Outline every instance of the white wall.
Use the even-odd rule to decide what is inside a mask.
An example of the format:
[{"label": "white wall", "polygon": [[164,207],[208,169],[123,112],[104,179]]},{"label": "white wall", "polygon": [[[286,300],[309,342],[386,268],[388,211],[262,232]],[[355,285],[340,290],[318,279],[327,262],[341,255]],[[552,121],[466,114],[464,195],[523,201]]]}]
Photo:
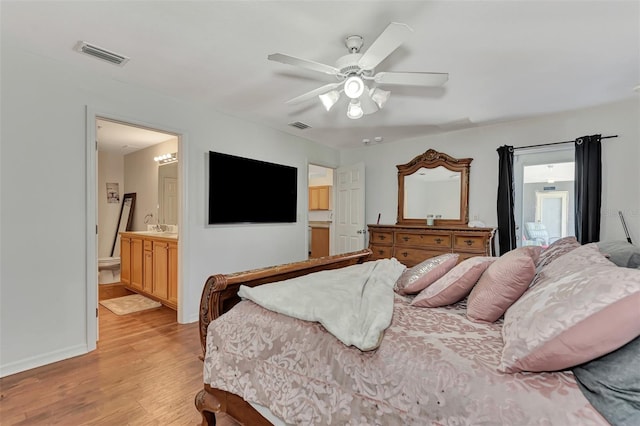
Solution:
[{"label": "white wall", "polygon": [[[87,241],[96,241],[89,231],[95,223],[97,213],[87,216],[86,150],[94,145],[87,143],[86,108],[105,116],[184,134],[180,154],[184,164],[181,177],[187,190],[181,194],[185,211],[180,224],[180,295],[183,305],[178,315],[181,322],[197,321],[201,288],[209,275],[307,259],[307,162],[338,166],[338,151],[272,129],[235,119],[203,106],[190,104],[77,69],[60,62],[31,54],[5,37],[1,46],[1,116],[0,201],[1,205],[0,300],[0,372],[3,376],[86,352],[93,343],[88,341],[87,319],[94,312],[91,307],[87,313],[87,300],[95,300],[96,284],[87,283],[87,277],[97,277],[95,271],[87,272]],[[206,160],[210,149],[298,167],[298,223],[249,226],[206,226],[207,180]]]},{"label": "white wall", "polygon": [[[98,152],[98,176],[97,195],[96,193],[98,208],[98,257],[110,257],[116,233],[124,192],[124,158],[121,154],[101,151],[103,152]],[[120,199],[120,203],[108,203],[106,193],[106,183],[118,183]]]},{"label": "white wall", "polygon": [[396,223],[397,209],[397,172],[396,165],[405,163],[430,148],[460,158],[473,157],[470,172],[470,219],[476,217],[490,226],[497,226],[496,204],[498,171],[498,158],[496,149],[503,145],[522,146],[569,140],[590,134],[619,135],[618,138],[603,140],[603,184],[601,240],[624,239],[624,234],[617,212],[623,210],[633,242],[640,241],[640,162],[640,132],[638,121],[640,114],[640,100],[637,96],[626,101],[577,111],[500,124],[417,138],[396,143],[365,146],[341,152],[341,165],[364,161],[366,170],[366,223],[375,223],[378,213],[383,214],[380,223],[391,224]]}]

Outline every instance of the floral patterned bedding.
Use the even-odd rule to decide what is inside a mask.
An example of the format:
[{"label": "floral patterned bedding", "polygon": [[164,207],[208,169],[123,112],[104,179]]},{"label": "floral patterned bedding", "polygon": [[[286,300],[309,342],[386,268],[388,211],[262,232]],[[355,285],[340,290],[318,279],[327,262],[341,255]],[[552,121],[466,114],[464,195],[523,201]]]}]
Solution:
[{"label": "floral patterned bedding", "polygon": [[345,346],[318,324],[299,320],[269,311],[249,301],[244,301],[209,325],[204,371],[204,383],[239,395],[247,401],[263,405],[288,424],[314,425],[319,424],[354,425],[462,425],[471,424],[494,425],[597,425],[608,424],[587,401],[579,389],[571,372],[505,374],[497,371],[502,349],[501,322],[490,324],[473,323],[466,319],[464,302],[444,308],[422,308],[409,306],[410,298],[395,295],[393,320],[379,348],[368,352]]}]

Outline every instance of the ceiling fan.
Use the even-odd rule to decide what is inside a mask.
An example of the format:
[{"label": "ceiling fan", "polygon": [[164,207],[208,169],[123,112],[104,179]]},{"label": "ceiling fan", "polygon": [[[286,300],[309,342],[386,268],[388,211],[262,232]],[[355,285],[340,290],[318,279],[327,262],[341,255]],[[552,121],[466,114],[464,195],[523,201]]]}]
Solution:
[{"label": "ceiling fan", "polygon": [[[295,104],[309,100],[318,96],[328,112],[337,102],[340,98],[340,94],[344,93],[350,100],[347,110],[347,116],[352,119],[357,119],[366,114],[371,114],[381,109],[389,98],[390,92],[379,88],[380,85],[442,86],[448,79],[448,73],[420,72],[375,72],[375,68],[404,42],[413,31],[407,24],[392,22],[385,29],[364,53],[360,53],[363,43],[363,38],[358,35],[348,36],[344,42],[350,54],[341,57],[336,61],[335,66],[328,65],[279,53],[268,55],[268,60],[279,62],[335,76],[338,82],[328,84],[286,101],[287,104]],[[372,88],[367,87],[367,83],[373,83]]]}]

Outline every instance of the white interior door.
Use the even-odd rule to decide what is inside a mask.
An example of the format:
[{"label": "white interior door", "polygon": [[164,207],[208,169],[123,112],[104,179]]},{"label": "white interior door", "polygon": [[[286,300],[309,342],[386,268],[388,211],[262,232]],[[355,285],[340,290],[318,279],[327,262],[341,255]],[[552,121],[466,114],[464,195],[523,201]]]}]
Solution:
[{"label": "white interior door", "polygon": [[567,236],[568,210],[568,191],[547,191],[545,192],[536,192],[536,208],[535,215],[536,221],[544,224],[552,241],[559,238]]},{"label": "white interior door", "polygon": [[166,224],[177,224],[178,198],[178,187],[177,178],[169,177],[163,177],[163,188],[162,195],[163,199],[161,205],[163,209],[162,215],[163,223]]},{"label": "white interior door", "polygon": [[364,203],[365,199],[364,195],[365,191],[365,174],[364,163],[358,163],[353,165],[338,168],[336,171],[336,195],[335,218],[335,249],[337,254],[360,250],[365,248],[365,237],[366,233]]}]

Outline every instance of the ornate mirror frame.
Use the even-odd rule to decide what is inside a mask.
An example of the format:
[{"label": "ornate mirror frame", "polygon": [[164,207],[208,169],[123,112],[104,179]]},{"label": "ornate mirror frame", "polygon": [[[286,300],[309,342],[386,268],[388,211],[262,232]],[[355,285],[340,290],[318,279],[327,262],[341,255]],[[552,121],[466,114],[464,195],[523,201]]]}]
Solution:
[{"label": "ornate mirror frame", "polygon": [[460,186],[460,212],[459,219],[437,219],[434,224],[435,226],[442,225],[465,225],[468,223],[469,213],[468,203],[469,197],[469,178],[470,164],[473,159],[469,158],[458,159],[432,149],[428,149],[425,153],[417,156],[408,163],[396,166],[398,169],[398,206],[397,225],[426,225],[426,218],[405,218],[404,210],[405,198],[405,177],[414,173],[421,168],[433,169],[442,166],[451,171],[461,173]]}]

